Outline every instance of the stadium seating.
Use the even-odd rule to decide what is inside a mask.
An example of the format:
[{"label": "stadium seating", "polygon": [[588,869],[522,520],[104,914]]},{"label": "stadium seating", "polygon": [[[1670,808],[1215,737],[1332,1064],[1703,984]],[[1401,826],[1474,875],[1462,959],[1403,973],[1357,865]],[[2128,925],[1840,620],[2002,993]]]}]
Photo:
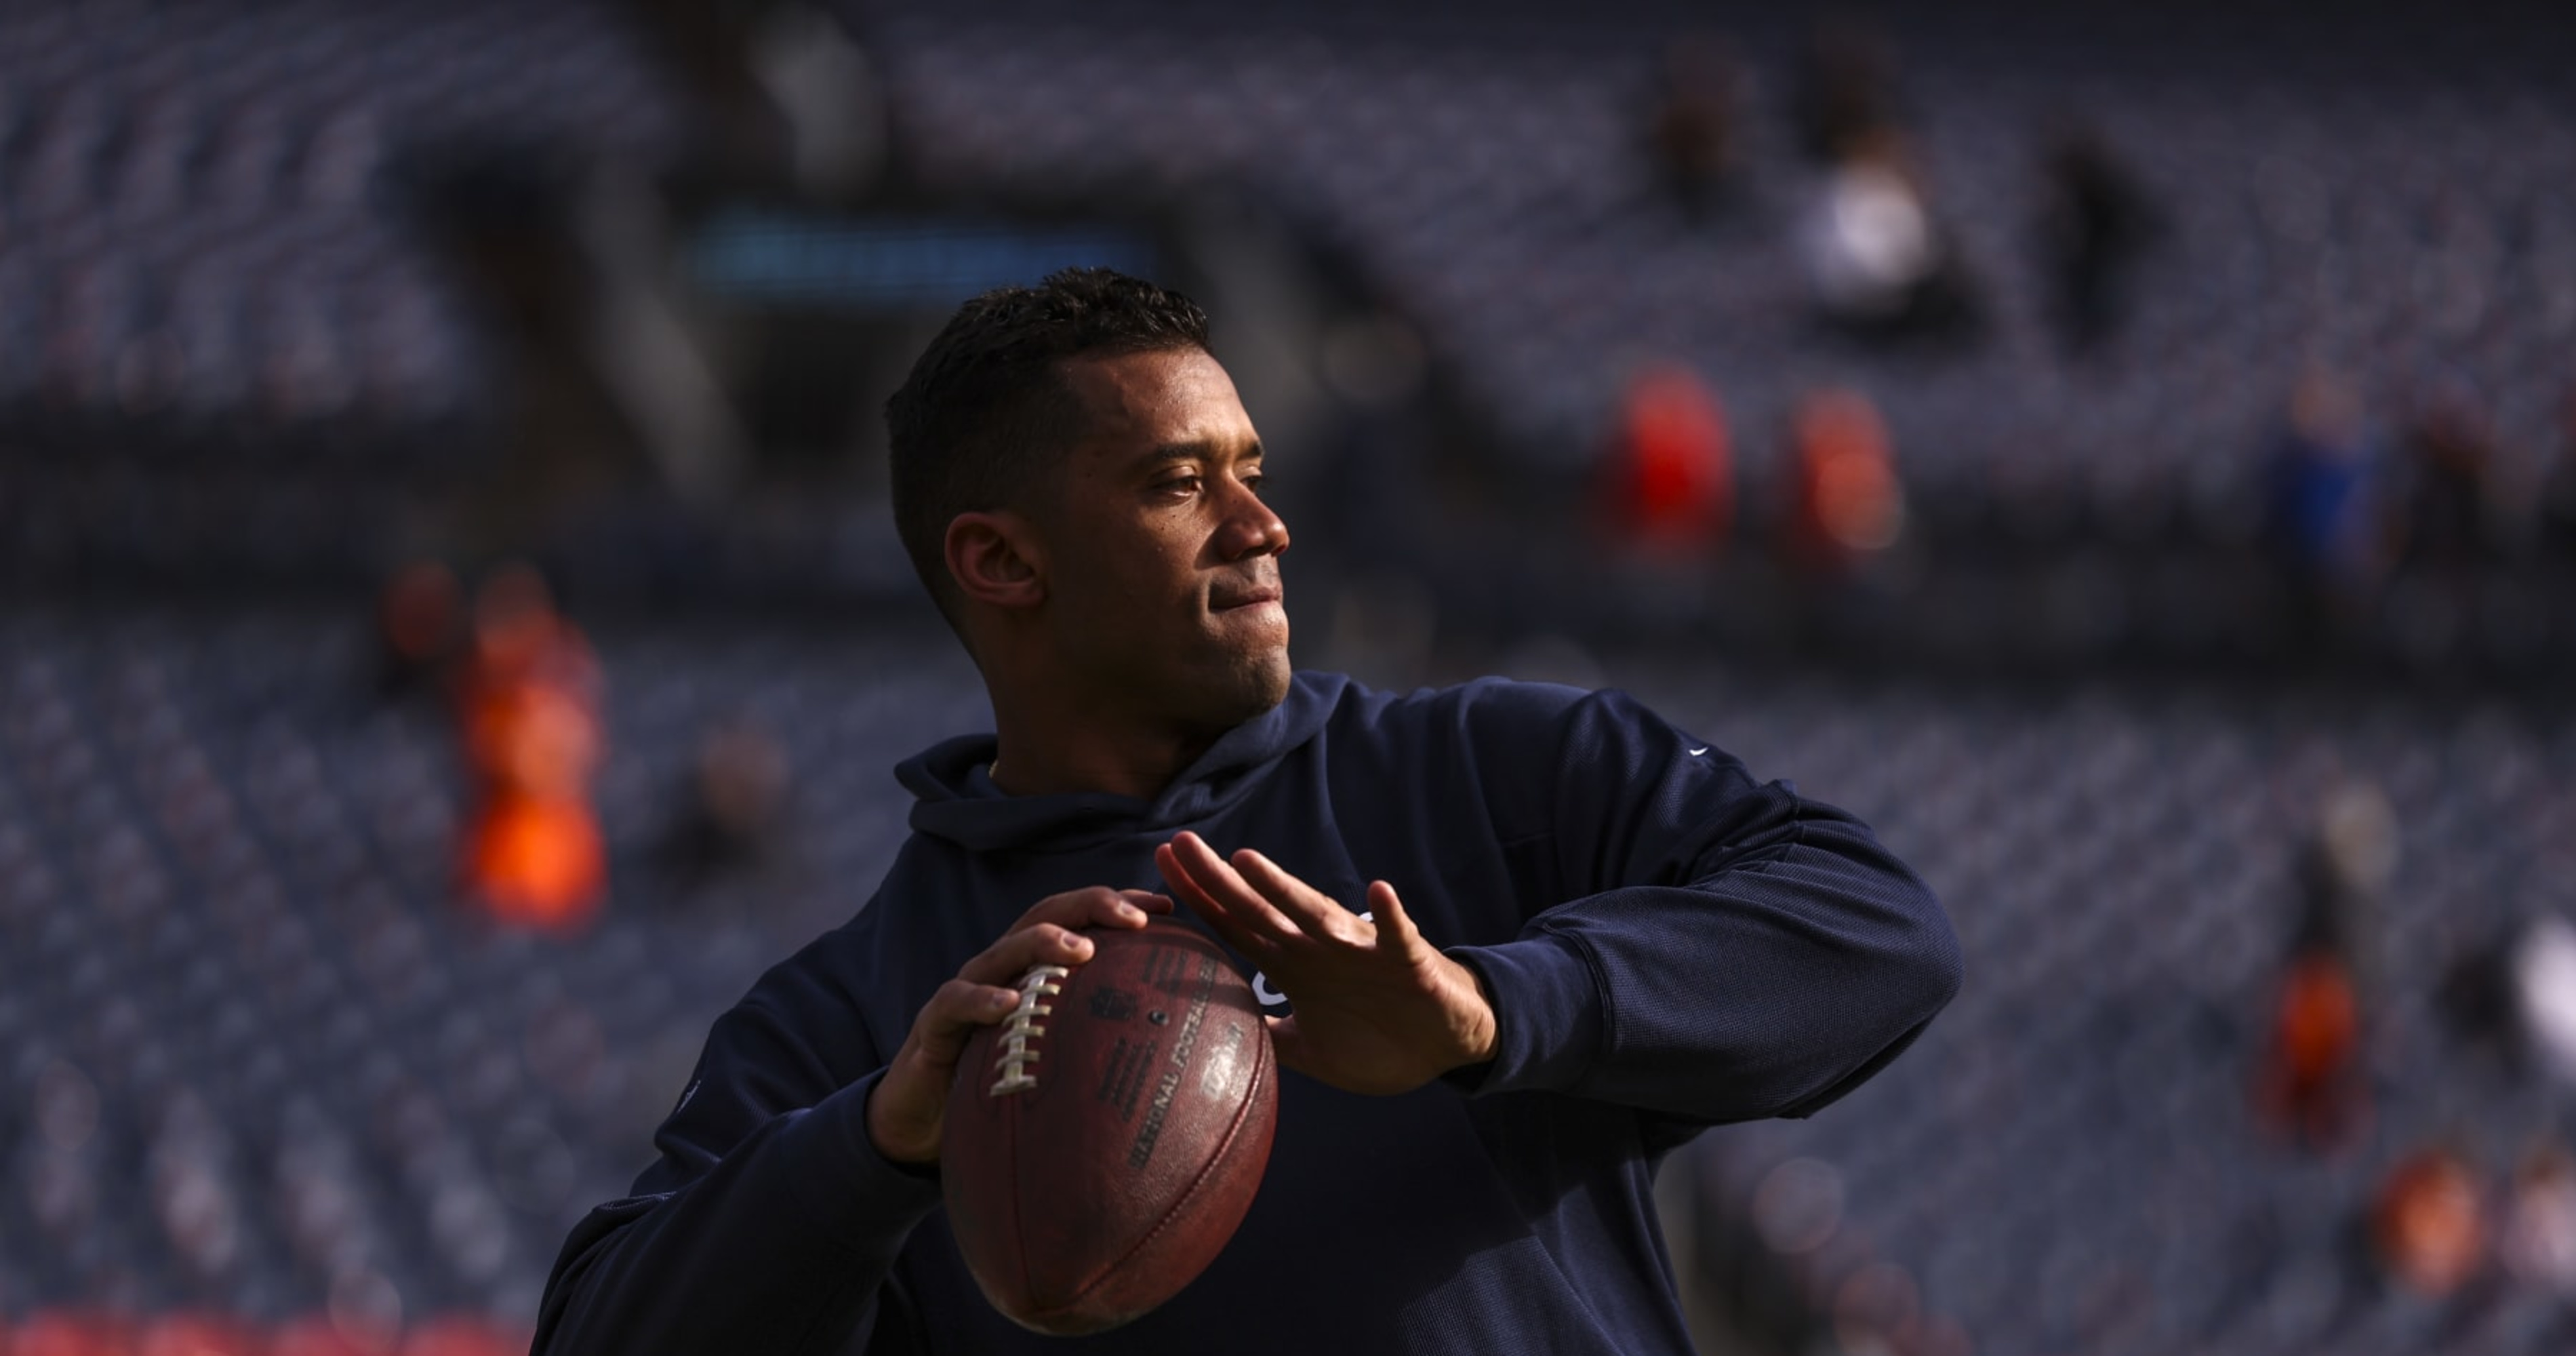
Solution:
[{"label": "stadium seating", "polygon": [[[2460,1144],[2493,1189],[2532,1145],[2564,1133],[2568,1090],[2499,1059],[2441,1017],[2437,1000],[2451,967],[2532,917],[2565,907],[2562,766],[2576,751],[2564,721],[2505,707],[2103,693],[1958,700],[1829,685],[1785,699],[1709,703],[1708,733],[1862,813],[1943,893],[1966,944],[1969,981],[1959,1002],[1883,1077],[1814,1119],[1722,1130],[1705,1142],[1709,1203],[1740,1219],[1784,1162],[1828,1173],[1846,1203],[1843,1230],[1827,1244],[1796,1238],[1790,1273],[1828,1308],[1837,1285],[1872,1263],[1907,1269],[1927,1310],[1949,1314],[1990,1351],[2543,1351],[2565,1341],[2570,1314],[2561,1298],[2502,1286],[2444,1306],[2395,1293],[2354,1241],[2375,1177],[2404,1152],[2440,1139]],[[2345,774],[2379,778],[2398,808],[2402,865],[2363,952],[2373,1116],[2367,1131],[2337,1154],[2311,1159],[2256,1118],[2252,1100],[2273,991],[2299,902],[2293,857],[2325,786]]]},{"label": "stadium seating", "polygon": [[[1536,6],[1228,8],[1225,19],[1153,2],[1070,16],[1016,0],[926,10],[860,2],[849,7],[882,52],[923,160],[953,183],[1007,178],[1115,184],[1233,178],[1273,194],[1354,254],[1424,326],[1436,351],[1529,459],[1556,466],[1594,453],[1626,376],[1644,360],[1686,361],[1718,384],[1758,469],[1799,392],[1826,383],[1858,383],[1885,407],[1910,478],[1931,500],[2005,504],[2138,535],[2241,532],[2243,502],[2302,364],[2321,361],[2354,373],[2387,415],[2435,374],[2462,375],[2493,405],[2511,475],[2532,475],[2565,437],[2554,422],[2576,333],[2576,237],[2546,204],[2576,170],[2576,133],[2552,100],[2576,26],[2541,9],[2481,5],[2445,24],[2369,7],[2166,6],[2151,25],[2114,9],[2050,14],[1994,0],[1892,18],[1904,102],[1942,224],[1956,239],[1994,320],[1988,341],[1957,356],[1859,354],[1810,322],[1790,228],[1814,180],[1792,148],[1784,105],[1803,20],[1782,6],[1621,4],[1570,13]],[[2084,117],[2138,173],[2168,221],[2129,334],[2105,361],[2078,364],[2054,352],[2033,245],[2043,139],[2064,115]],[[1752,63],[1750,221],[1697,230],[1656,194],[1642,149],[1658,41],[1682,29],[1725,33]]]},{"label": "stadium seating", "polygon": [[663,163],[688,133],[679,100],[609,5],[254,0],[248,4],[20,5],[0,13],[0,574],[38,578],[363,576],[384,566],[383,541],[418,524],[424,499],[491,466],[505,391],[487,321],[428,235],[416,165],[458,147],[565,149],[590,162]]},{"label": "stadium seating", "polygon": [[[623,1192],[711,1017],[772,960],[859,906],[904,829],[887,763],[926,724],[963,722],[956,667],[895,644],[706,646],[674,635],[614,654],[645,682],[616,679],[611,724],[620,749],[600,790],[620,872],[610,921],[575,946],[495,930],[451,896],[460,772],[443,712],[373,706],[364,629],[270,615],[202,623],[166,613],[112,621],[37,611],[0,621],[0,912],[0,1059],[12,1114],[0,1118],[0,1159],[26,1188],[1,1194],[0,1277],[0,1314],[64,1304],[240,1308],[263,1320],[323,1306],[351,1284],[389,1284],[403,1312],[488,1311],[525,1321],[561,1235],[588,1206]],[[796,736],[799,779],[790,855],[764,876],[678,888],[655,865],[681,806],[698,733],[728,717]]]},{"label": "stadium seating", "polygon": [[[890,765],[934,735],[985,719],[962,661],[938,637],[658,628],[603,635],[613,752],[600,784],[615,880],[606,921],[576,942],[494,931],[450,895],[459,784],[451,732],[437,710],[376,705],[362,627],[325,615],[256,607],[225,612],[22,610],[0,620],[0,928],[0,1094],[28,1114],[0,1117],[0,1157],[23,1184],[0,1214],[0,1313],[105,1302],[139,1314],[235,1305],[260,1322],[389,1295],[404,1314],[471,1311],[527,1322],[550,1254],[579,1212],[624,1190],[709,1021],[769,962],[858,909],[906,830]],[[2296,1350],[2331,1321],[2342,1351],[2409,1351],[2425,1320],[2341,1260],[2376,1171],[2422,1139],[2449,1133],[2497,1175],[2569,1109],[2562,1090],[2483,1061],[2434,1016],[2433,993],[2453,959],[2562,901],[2576,728],[2514,707],[2209,692],[1968,695],[1848,680],[1716,677],[1704,666],[1641,655],[1610,671],[1696,733],[1863,815],[1943,893],[1967,945],[1969,987],[1911,1055],[1815,1121],[1734,1127],[1703,1141],[1711,1201],[1737,1215],[1766,1174],[1792,1158],[1824,1163],[1848,1201],[1834,1244],[1796,1257],[1824,1296],[1859,1266],[1893,1264],[1990,1350]],[[2402,863],[2369,956],[2377,1117],[2365,1142],[2312,1162],[2265,1132],[2248,1108],[2272,977],[2297,908],[2292,864],[2320,790],[2356,769],[2382,780],[2404,826]],[[726,719],[779,733],[794,757],[786,852],[759,873],[685,884],[663,857],[699,736]],[[2532,1296],[2507,1296],[2479,1331],[2520,1332],[2558,1312]]]},{"label": "stadium seating", "polygon": [[668,92],[647,74],[633,37],[598,4],[341,4],[275,0],[241,5],[19,6],[0,16],[0,181],[0,407],[17,422],[108,414],[132,423],[246,424],[265,431],[342,418],[397,425],[447,416],[489,397],[490,381],[461,303],[395,199],[390,168],[421,148],[468,140],[504,145],[572,144],[600,156],[667,154],[680,130]]}]

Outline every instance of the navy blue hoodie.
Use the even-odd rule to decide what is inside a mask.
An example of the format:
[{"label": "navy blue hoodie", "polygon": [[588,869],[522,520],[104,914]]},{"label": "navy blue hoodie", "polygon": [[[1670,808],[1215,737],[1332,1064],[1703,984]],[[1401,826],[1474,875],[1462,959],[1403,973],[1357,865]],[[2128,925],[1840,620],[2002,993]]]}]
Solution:
[{"label": "navy blue hoodie", "polygon": [[[776,967],[715,1024],[695,1076],[655,1139],[662,1155],[625,1199],[598,1208],[569,1237],[543,1301],[536,1351],[546,1356],[891,1353],[1688,1353],[1650,1194],[1661,1155],[1713,1123],[1814,1112],[1867,1078],[1912,1040],[1960,983],[1957,941],[1928,889],[1853,817],[1769,783],[1620,694],[1494,681],[1400,697],[1306,672],[1280,707],[1229,732],[1153,802],[1103,794],[1010,797],[990,782],[991,735],[949,740],[901,767],[914,831],[873,900],[850,922]],[[1114,1332],[1077,1340],[1036,1337],[1001,1318],[979,1295],[943,1223],[937,1174],[890,1163],[872,1148],[863,1111],[877,1073],[933,990],[1043,895],[1091,885],[1161,888],[1152,849],[1188,828],[1224,852],[1249,845],[1354,909],[1372,878],[1391,882],[1426,938],[1481,974],[1499,1019],[1497,1058],[1399,1097],[1365,1097],[1285,1076],[1273,1157],[1245,1224],[1209,1270],[1161,1310]]]}]

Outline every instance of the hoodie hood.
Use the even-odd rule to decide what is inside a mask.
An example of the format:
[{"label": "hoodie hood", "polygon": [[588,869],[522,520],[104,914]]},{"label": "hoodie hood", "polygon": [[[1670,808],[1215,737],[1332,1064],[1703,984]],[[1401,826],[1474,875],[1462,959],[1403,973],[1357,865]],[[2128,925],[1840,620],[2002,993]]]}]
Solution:
[{"label": "hoodie hood", "polygon": [[898,765],[897,779],[917,797],[908,821],[915,832],[949,841],[971,852],[1073,850],[1132,835],[1168,833],[1204,820],[1244,797],[1278,759],[1311,740],[1322,729],[1350,684],[1343,675],[1300,671],[1280,705],[1229,730],[1152,801],[1098,792],[1013,797],[991,781],[990,766],[997,754],[997,736],[987,733],[951,738]]}]

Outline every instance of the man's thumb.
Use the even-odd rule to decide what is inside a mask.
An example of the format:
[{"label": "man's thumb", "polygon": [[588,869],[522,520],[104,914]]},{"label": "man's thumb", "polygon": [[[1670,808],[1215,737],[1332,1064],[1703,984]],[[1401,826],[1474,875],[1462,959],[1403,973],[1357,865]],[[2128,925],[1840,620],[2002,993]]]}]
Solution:
[{"label": "man's thumb", "polygon": [[1311,1075],[1314,1071],[1306,1065],[1303,1039],[1296,1022],[1294,1014],[1284,1017],[1266,1017],[1265,1022],[1279,1063],[1283,1067]]}]

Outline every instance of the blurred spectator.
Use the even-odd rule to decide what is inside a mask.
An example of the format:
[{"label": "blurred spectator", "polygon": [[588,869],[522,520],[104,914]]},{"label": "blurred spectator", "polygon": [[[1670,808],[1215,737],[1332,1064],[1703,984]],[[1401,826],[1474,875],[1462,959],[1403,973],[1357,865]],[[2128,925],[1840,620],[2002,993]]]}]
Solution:
[{"label": "blurred spectator", "polygon": [[543,578],[529,567],[515,564],[494,572],[477,597],[472,647],[459,684],[465,747],[476,800],[465,829],[463,872],[467,888],[504,922],[560,928],[579,926],[595,911],[605,885],[605,854],[587,786],[602,754],[599,670],[586,637],[556,612]]},{"label": "blurred spectator", "polygon": [[1731,439],[1721,403],[1690,370],[1674,365],[1657,365],[1636,376],[1623,400],[1621,423],[1610,461],[1610,503],[1616,539],[1637,554],[1665,558],[1704,556],[1722,549],[1734,524],[1735,493]]},{"label": "blurred spectator", "polygon": [[2562,1146],[2542,1142],[2526,1157],[2512,1190],[2499,1246],[2502,1261],[2515,1276],[2554,1295],[2576,1295],[2576,1162]]},{"label": "blurred spectator", "polygon": [[2160,228],[2160,218],[2132,174],[2092,129],[2079,126],[2060,134],[2043,161],[2044,193],[2039,232],[2043,263],[2052,291],[2061,341],[2069,353],[2088,354],[2113,335],[2125,316],[2130,274]]},{"label": "blurred spectator", "polygon": [[2489,529],[2490,476],[2495,460],[2495,436],[2491,421],[2473,392],[2462,382],[2450,380],[2437,384],[2418,402],[2403,439],[2406,479],[2403,510],[2404,554],[2408,562],[2440,568],[2464,568],[2486,559],[2491,539]]},{"label": "blurred spectator", "polygon": [[1688,35],[1671,40],[1662,55],[1661,82],[1651,124],[1651,149],[1661,183],[1686,218],[1699,223],[1720,214],[1740,195],[1743,153],[1740,126],[1744,78],[1742,64],[1725,40],[1709,35]]},{"label": "blurred spectator", "polygon": [[762,867],[774,856],[788,781],[785,751],[764,730],[738,720],[714,727],[700,741],[690,779],[688,799],[671,837],[669,855],[675,871],[688,882],[701,882],[719,875]]},{"label": "blurred spectator", "polygon": [[2513,943],[2506,967],[2512,1013],[2519,1021],[2519,1033],[2545,1068],[2563,1079],[2576,1080],[2576,927],[2557,915],[2533,920]]},{"label": "blurred spectator", "polygon": [[1879,31],[1848,22],[1826,22],[1812,29],[1801,54],[1791,110],[1802,150],[1814,161],[1832,163],[1847,159],[1856,146],[1894,131],[1898,127],[1897,100],[1898,64],[1892,47]]},{"label": "blurred spectator", "polygon": [[2528,1051],[2527,1030],[2519,1010],[2513,944],[2500,939],[2465,944],[2446,965],[2435,994],[2437,1008],[2464,1043],[2490,1053],[2517,1069],[2520,1060]]},{"label": "blurred spectator", "polygon": [[2359,1000],[2349,964],[2343,956],[2326,951],[2296,955],[2285,967],[2273,1020],[2273,1043],[2264,1083],[2264,1108],[2273,1123],[2313,1149],[2343,1143],[2363,1109],[2357,1072],[2361,1025]]},{"label": "blurred spectator", "polygon": [[462,590],[452,570],[439,561],[423,560],[406,565],[385,585],[378,611],[379,651],[377,685],[379,694],[390,701],[407,698],[432,686],[452,659],[461,637],[463,622]]},{"label": "blurred spectator", "polygon": [[876,66],[852,38],[847,21],[823,4],[770,4],[753,24],[745,45],[744,62],[784,122],[788,164],[799,189],[825,199],[849,200],[871,188],[885,167],[892,110]]},{"label": "blurred spectator", "polygon": [[2369,783],[2349,782],[2333,788],[2321,804],[2316,832],[2304,854],[2300,910],[2278,989],[2261,1097],[2267,1118],[2310,1148],[2326,1148],[2344,1142],[2365,1111],[2360,957],[2365,953],[2378,901],[2395,869],[2395,817],[2383,793]]},{"label": "blurred spectator", "polygon": [[2339,782],[2320,799],[2314,831],[2302,854],[2302,903],[2293,943],[2294,950],[2357,956],[2365,949],[2399,859],[2396,815],[2383,790],[2368,780],[2352,779]]},{"label": "blurred spectator", "polygon": [[802,194],[826,200],[847,200],[871,186],[885,167],[892,110],[876,66],[853,40],[847,23],[823,6],[796,0],[766,0],[762,3],[709,5],[679,0],[631,0],[627,8],[666,66],[696,93],[708,132],[720,149],[710,158],[730,174],[750,181],[792,184]]},{"label": "blurred spectator", "polygon": [[2558,445],[2555,459],[2543,478],[2539,516],[2544,542],[2562,557],[2576,557],[2576,383],[2571,383],[2561,398]]},{"label": "blurred spectator", "polygon": [[1976,327],[1976,309],[1964,271],[1934,220],[1919,176],[1893,130],[1860,137],[1830,167],[1799,225],[1798,244],[1813,296],[1826,319],[1860,337],[1883,341],[1964,338]]},{"label": "blurred spectator", "polygon": [[1905,502],[1886,427],[1874,404],[1864,394],[1848,389],[1831,389],[1807,395],[1799,404],[1792,419],[1789,521],[1783,545],[1794,564],[1812,575],[1831,577],[1848,574],[1866,557],[1894,545],[1904,528]]},{"label": "blurred spectator", "polygon": [[2267,538],[2310,602],[2351,604],[2362,599],[2384,576],[2390,551],[2382,515],[2382,469],[2356,397],[2347,384],[2329,371],[2313,368],[2300,380],[2289,410],[2289,425],[2273,455],[2267,479]]},{"label": "blurred spectator", "polygon": [[2486,1223],[2475,1178],[2461,1156],[2445,1147],[2423,1149],[2400,1161],[2385,1178],[2372,1213],[2372,1237],[2383,1268],[2402,1286],[2435,1299],[2454,1294],[2477,1273],[2487,1250]]},{"label": "blurred spectator", "polygon": [[558,613],[544,576],[527,564],[513,563],[494,570],[476,595],[471,642],[462,676],[462,692],[469,703],[479,695],[505,692],[514,686],[535,685],[557,690],[585,709],[595,710],[601,696],[601,674],[594,651],[580,629]]}]

